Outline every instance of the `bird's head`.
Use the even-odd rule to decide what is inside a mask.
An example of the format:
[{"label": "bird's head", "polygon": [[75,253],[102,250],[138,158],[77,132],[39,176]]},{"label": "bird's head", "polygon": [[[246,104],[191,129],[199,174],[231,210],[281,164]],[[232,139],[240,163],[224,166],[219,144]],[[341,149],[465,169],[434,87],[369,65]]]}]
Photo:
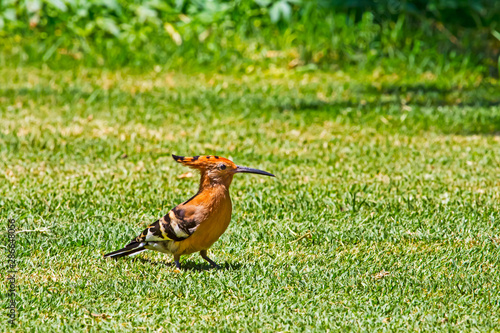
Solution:
[{"label": "bird's head", "polygon": [[235,173],[251,173],[275,177],[273,174],[261,170],[237,165],[228,159],[222,157],[211,155],[188,157],[172,155],[175,161],[191,168],[200,170],[202,177],[202,183],[205,176],[210,183],[220,183],[229,186]]}]

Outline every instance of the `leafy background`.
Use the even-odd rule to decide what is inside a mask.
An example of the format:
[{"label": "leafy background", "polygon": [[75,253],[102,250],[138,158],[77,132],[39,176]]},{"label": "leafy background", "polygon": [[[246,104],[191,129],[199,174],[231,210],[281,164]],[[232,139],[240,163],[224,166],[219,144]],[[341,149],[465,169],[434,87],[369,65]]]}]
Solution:
[{"label": "leafy background", "polygon": [[0,40],[3,62],[28,63],[46,63],[53,67],[68,67],[77,64],[112,67],[129,66],[141,68],[158,64],[171,68],[187,70],[209,66],[220,71],[237,71],[252,72],[256,66],[286,66],[306,71],[321,69],[336,70],[350,66],[371,70],[378,67],[390,71],[404,69],[419,72],[430,70],[437,72],[470,68],[488,75],[497,76],[500,39],[500,2],[493,0],[415,0],[411,1],[373,0],[288,0],[186,1],[134,0],[37,0],[21,1],[5,0],[0,3]]}]

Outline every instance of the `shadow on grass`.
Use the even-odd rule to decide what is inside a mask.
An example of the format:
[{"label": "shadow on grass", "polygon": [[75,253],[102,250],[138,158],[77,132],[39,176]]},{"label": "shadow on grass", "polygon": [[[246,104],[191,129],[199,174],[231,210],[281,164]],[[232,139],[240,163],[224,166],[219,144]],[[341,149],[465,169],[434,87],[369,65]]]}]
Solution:
[{"label": "shadow on grass", "polygon": [[[239,263],[229,263],[219,264],[221,268],[215,268],[211,267],[208,263],[199,264],[191,261],[185,261],[181,263],[181,270],[186,271],[203,271],[216,270],[233,271],[241,269],[243,265]],[[140,262],[145,264],[149,264],[154,266],[175,267],[173,261],[161,260],[155,260],[140,258],[128,258],[135,262]]]},{"label": "shadow on grass", "polygon": [[[245,108],[256,110],[254,115],[285,111],[311,112],[326,119],[336,119],[341,122],[368,125],[376,127],[388,125],[387,116],[393,117],[389,127],[403,126],[402,122],[407,121],[404,125],[405,129],[438,131],[449,134],[474,135],[497,135],[500,131],[500,110],[494,107],[500,106],[500,92],[498,85],[485,83],[477,87],[461,87],[457,85],[446,87],[431,83],[396,83],[386,84],[376,87],[369,83],[357,83],[349,87],[346,97],[330,100],[319,99],[316,94],[306,90],[306,94],[298,95],[290,91],[272,91],[268,93],[253,91],[246,93],[236,92],[229,97],[222,96],[217,90],[203,90],[200,94],[182,89],[174,92],[159,89],[135,94],[116,88],[110,90],[96,89],[90,92],[77,87],[68,87],[60,90],[45,86],[38,86],[34,88],[14,88],[0,89],[0,98],[22,97],[33,100],[42,99],[44,103],[60,106],[76,103],[90,104],[103,103],[119,107],[123,106],[130,110],[136,110],[133,106],[147,104],[151,108],[166,104],[181,106],[186,109],[203,104],[217,105],[223,108],[229,107],[237,111],[245,104]],[[124,117],[131,121],[141,121],[147,125],[153,118],[155,127],[165,115],[160,112],[154,117],[146,118],[145,113],[130,111]],[[454,108],[438,109],[445,106],[451,106]],[[404,120],[398,121],[404,113]]]},{"label": "shadow on grass", "polygon": [[[300,101],[294,105],[288,104],[284,104],[280,106],[281,110],[292,110],[296,111],[305,110],[322,110],[331,107],[343,109],[345,108],[362,109],[371,109],[377,107],[387,107],[397,105],[397,106],[401,105],[401,101],[383,101],[379,100],[358,102],[360,101],[352,100],[354,101],[337,101],[333,102],[311,101]],[[456,103],[447,101],[444,99],[430,99],[426,101],[412,101],[408,103],[409,106],[430,107],[450,106],[463,107],[489,107],[500,106],[500,101],[477,100],[477,101],[464,102]]]},{"label": "shadow on grass", "polygon": [[[401,105],[408,95],[412,98],[404,103],[412,106],[427,107],[454,106],[459,107],[492,107],[500,105],[500,93],[497,85],[485,84],[477,88],[460,88],[456,86],[447,88],[441,87],[435,84],[427,84],[419,83],[417,84],[387,84],[378,88],[370,84],[361,84],[353,85],[352,89],[352,97],[346,100],[324,101],[317,99],[305,99],[303,98],[295,99],[293,104],[283,104],[278,106],[283,110],[319,110],[332,108],[354,108],[371,109],[375,107],[388,107],[392,105]],[[393,95],[392,100],[383,100],[381,96]]]},{"label": "shadow on grass", "polygon": [[[433,83],[416,83],[412,84],[404,83],[383,84],[379,87],[365,83],[358,83],[349,88],[352,98],[327,102],[316,98],[305,98],[291,95],[292,103],[283,100],[281,93],[263,95],[258,93],[239,95],[232,95],[232,104],[239,104],[244,97],[246,104],[263,105],[280,109],[291,109],[295,110],[308,109],[316,110],[331,107],[367,107],[392,105],[397,104],[409,94],[413,97],[408,103],[409,105],[424,106],[455,106],[464,107],[468,106],[487,107],[500,105],[500,91],[497,84],[484,83],[477,87],[465,87],[454,86],[446,87]],[[68,101],[77,101],[82,100],[87,103],[106,102],[112,100],[115,105],[129,105],[136,102],[139,97],[146,98],[149,102],[156,100],[173,103],[182,101],[183,104],[198,104],[200,97],[215,103],[225,99],[215,90],[204,91],[203,95],[197,94],[190,94],[179,96],[178,93],[183,92],[193,93],[182,89],[176,93],[159,90],[132,94],[119,88],[107,90],[97,88],[92,91],[86,91],[78,87],[67,87],[61,90],[56,89],[46,86],[35,86],[37,87],[8,88],[0,89],[0,96],[23,96],[35,98],[48,97],[56,97],[60,103],[66,105]],[[383,95],[394,95],[397,99],[389,101],[379,99]]]}]

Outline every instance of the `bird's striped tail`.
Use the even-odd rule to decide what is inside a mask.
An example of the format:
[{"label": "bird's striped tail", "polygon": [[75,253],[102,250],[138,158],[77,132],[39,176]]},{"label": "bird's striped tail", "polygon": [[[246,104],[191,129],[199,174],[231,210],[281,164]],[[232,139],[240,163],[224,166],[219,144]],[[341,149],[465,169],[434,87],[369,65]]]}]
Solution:
[{"label": "bird's striped tail", "polygon": [[105,254],[104,257],[119,258],[121,257],[134,255],[146,250],[144,242],[132,242],[128,244],[128,245],[121,249],[116,251]]}]

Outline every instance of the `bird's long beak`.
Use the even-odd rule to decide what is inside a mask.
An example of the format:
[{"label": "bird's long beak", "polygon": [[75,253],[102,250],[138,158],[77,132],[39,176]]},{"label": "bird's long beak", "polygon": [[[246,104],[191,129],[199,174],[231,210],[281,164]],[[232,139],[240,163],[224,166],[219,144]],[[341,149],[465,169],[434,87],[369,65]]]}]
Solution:
[{"label": "bird's long beak", "polygon": [[241,166],[237,166],[235,173],[249,173],[258,174],[274,177],[276,176],[268,172],[257,169],[246,167]]}]

